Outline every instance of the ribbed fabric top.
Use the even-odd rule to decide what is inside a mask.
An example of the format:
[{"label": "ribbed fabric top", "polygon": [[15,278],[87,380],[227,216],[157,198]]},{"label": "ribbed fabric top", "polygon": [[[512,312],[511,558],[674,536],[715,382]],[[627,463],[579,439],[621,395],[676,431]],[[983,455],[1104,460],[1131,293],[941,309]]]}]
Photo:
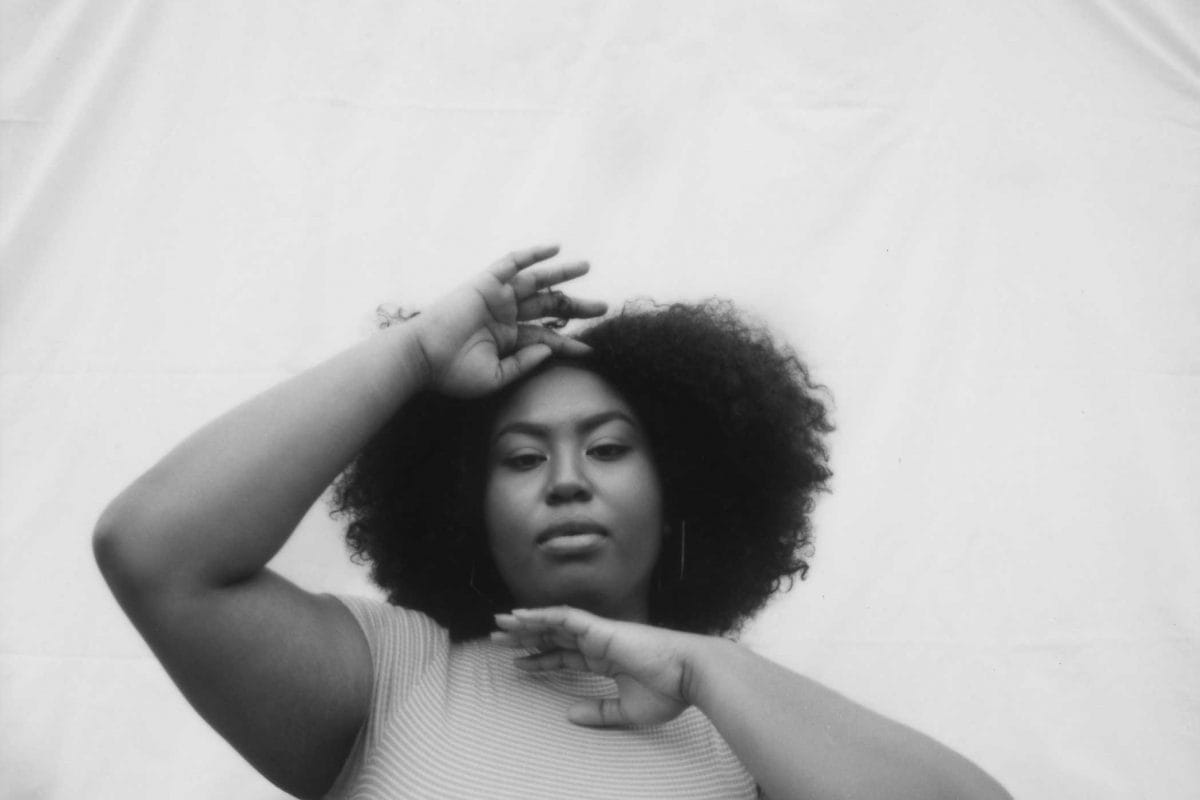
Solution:
[{"label": "ribbed fabric top", "polygon": [[692,707],[668,724],[619,729],[595,729],[572,725],[565,712],[578,698],[617,696],[613,680],[583,672],[526,673],[513,666],[514,651],[482,639],[453,645],[446,630],[422,613],[360,598],[339,597],[358,621],[368,640],[375,668],[370,713],[347,762],[327,797],[351,800],[395,800],[399,798],[487,798],[492,799],[567,798],[571,800],[699,798],[756,798],[754,781],[703,714]]}]

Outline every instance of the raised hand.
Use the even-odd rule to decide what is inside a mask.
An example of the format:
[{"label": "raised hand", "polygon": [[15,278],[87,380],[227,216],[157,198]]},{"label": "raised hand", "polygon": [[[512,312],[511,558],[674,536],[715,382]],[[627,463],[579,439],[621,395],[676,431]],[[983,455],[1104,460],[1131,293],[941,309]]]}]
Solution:
[{"label": "raised hand", "polygon": [[518,668],[533,672],[563,669],[583,670],[613,678],[617,685],[619,697],[581,701],[568,710],[568,719],[573,723],[590,726],[619,726],[662,723],[675,718],[691,704],[689,699],[691,676],[689,656],[702,637],[641,624],[611,620],[577,609],[564,606],[529,610],[517,609],[511,614],[495,615],[499,631],[492,634],[492,641],[511,647],[537,650],[534,654],[516,658]]},{"label": "raised hand", "polygon": [[607,310],[604,302],[574,298],[557,291],[541,291],[584,275],[589,269],[587,262],[577,261],[534,269],[529,268],[558,254],[558,246],[543,246],[512,252],[467,283],[453,291],[411,322],[417,326],[417,338],[426,364],[431,388],[448,395],[464,397],[481,396],[499,388],[530,370],[553,353],[578,356],[588,351],[587,346],[530,321],[546,317],[585,318],[601,316]]}]

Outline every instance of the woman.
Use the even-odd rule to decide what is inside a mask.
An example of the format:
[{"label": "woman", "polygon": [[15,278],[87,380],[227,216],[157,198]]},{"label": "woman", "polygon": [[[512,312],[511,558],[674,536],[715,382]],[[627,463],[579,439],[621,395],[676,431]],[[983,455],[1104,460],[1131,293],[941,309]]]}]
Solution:
[{"label": "woman", "polygon": [[[249,401],[192,435],[117,498],[103,514],[94,538],[98,562],[118,599],[193,706],[267,779],[298,796],[551,797],[775,797],[1005,797],[999,785],[956,753],[712,634],[734,630],[782,580],[806,567],[796,550],[807,541],[807,504],[827,476],[819,437],[828,428],[802,366],[742,325],[735,334],[756,358],[726,363],[719,327],[686,323],[689,311],[639,317],[571,339],[529,320],[599,317],[604,305],[545,290],[586,273],[583,262],[528,269],[556,254],[556,247],[513,253],[421,314]],[[338,485],[338,506],[351,517],[350,539],[396,607],[310,594],[264,568],[318,495],[358,455]],[[694,386],[676,398],[656,397],[654,373],[673,370],[664,359],[636,359],[638,336],[716,360],[727,381]],[[777,407],[791,410],[777,427],[754,410],[757,371],[771,375]],[[767,460],[797,468],[755,486],[757,445],[785,455]],[[746,445],[709,458],[675,430]],[[706,344],[681,339],[702,329],[716,338]]]}]

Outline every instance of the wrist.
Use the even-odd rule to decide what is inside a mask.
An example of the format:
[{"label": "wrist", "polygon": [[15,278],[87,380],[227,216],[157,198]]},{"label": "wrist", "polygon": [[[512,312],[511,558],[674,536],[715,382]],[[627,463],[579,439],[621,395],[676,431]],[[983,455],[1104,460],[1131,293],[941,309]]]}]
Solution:
[{"label": "wrist", "polygon": [[425,389],[432,387],[435,383],[436,373],[430,351],[426,344],[427,315],[421,315],[412,318],[396,329],[398,333],[405,341],[403,357],[420,388]]},{"label": "wrist", "polygon": [[681,683],[681,689],[684,700],[702,711],[706,711],[713,693],[715,684],[719,682],[719,677],[734,668],[734,663],[742,652],[741,647],[733,641],[717,636],[692,634],[684,651],[683,677]]},{"label": "wrist", "polygon": [[428,388],[433,385],[433,370],[422,343],[416,319],[387,328],[369,342],[376,349],[383,363],[379,373],[378,388],[384,398],[395,397],[397,392],[410,395]]}]

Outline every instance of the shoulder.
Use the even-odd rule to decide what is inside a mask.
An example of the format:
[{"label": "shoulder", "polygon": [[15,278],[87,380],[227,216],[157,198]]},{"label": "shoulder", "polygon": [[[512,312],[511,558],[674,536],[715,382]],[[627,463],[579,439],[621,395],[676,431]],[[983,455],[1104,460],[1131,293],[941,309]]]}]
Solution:
[{"label": "shoulder", "polygon": [[346,595],[334,595],[355,621],[362,632],[370,652],[373,677],[372,708],[378,711],[380,706],[391,706],[406,697],[433,663],[444,662],[450,650],[449,632],[424,613],[378,600]]},{"label": "shoulder", "polygon": [[373,638],[377,639],[392,636],[399,636],[410,639],[435,641],[444,640],[448,643],[448,632],[430,617],[422,612],[374,599],[350,595],[331,595],[348,610],[370,642]]},{"label": "shoulder", "polygon": [[385,659],[391,661],[410,662],[429,656],[432,652],[449,650],[450,642],[448,631],[423,612],[395,605],[379,600],[347,595],[332,595],[349,613],[361,630],[368,644],[375,662]]}]

